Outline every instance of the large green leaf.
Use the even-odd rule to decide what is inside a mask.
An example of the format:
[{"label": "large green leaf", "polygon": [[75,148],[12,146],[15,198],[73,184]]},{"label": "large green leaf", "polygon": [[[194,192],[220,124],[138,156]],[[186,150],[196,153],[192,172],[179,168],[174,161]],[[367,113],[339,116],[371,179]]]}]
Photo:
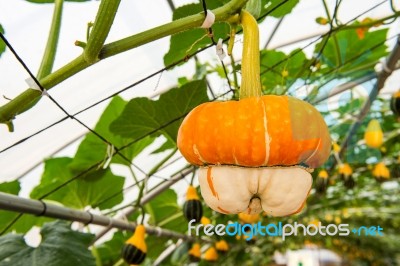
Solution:
[{"label": "large green leaf", "polygon": [[[145,209],[148,214],[150,214],[149,224],[178,232],[183,233],[187,231],[187,222],[183,216],[182,210],[177,203],[177,195],[175,191],[170,188],[159,195],[149,203],[145,205]],[[146,240],[148,247],[148,252],[149,258],[156,258],[166,247],[166,243],[168,239],[164,238],[161,239],[153,236],[149,236]]]},{"label": "large green leaf", "polygon": [[[46,197],[47,200],[52,200],[57,201],[68,207],[83,209],[87,206],[94,206],[103,209],[109,208],[119,203],[123,200],[123,194],[121,193],[124,182],[124,177],[114,175],[109,169],[94,172],[84,178],[79,178],[71,182],[64,187],[58,190]],[[68,181],[75,176],[69,170],[69,165],[72,160],[71,158],[63,157],[51,159],[45,161],[45,169],[40,184],[31,191],[31,198],[39,198]]]},{"label": "large green leaf", "polygon": [[161,95],[159,100],[154,101],[147,98],[134,98],[128,103],[122,113],[110,126],[110,131],[115,134],[126,138],[139,139],[149,135],[158,135],[161,133],[172,141],[176,142],[177,131],[185,115],[196,106],[208,100],[206,89],[206,85],[204,80],[197,80],[186,84],[179,88],[175,88]]},{"label": "large green leaf", "polygon": [[[85,170],[89,168],[100,161],[105,160],[107,155],[107,144],[93,133],[88,133],[79,146],[78,150],[70,166],[74,173],[77,173]],[[120,137],[109,131],[109,126],[116,118],[120,116],[127,103],[121,97],[117,96],[112,99],[112,100],[103,113],[100,118],[94,129],[96,132],[109,141],[117,148],[123,147],[129,143],[130,139]],[[120,151],[128,160],[125,160],[118,154],[113,157],[112,163],[117,163],[127,165],[129,166],[132,159],[137,155],[155,139],[148,137],[139,141]]]},{"label": "large green leaf", "polygon": [[100,258],[103,266],[112,266],[118,261],[121,259],[121,250],[125,242],[130,236],[129,236],[124,232],[118,231],[113,235],[112,239],[109,240],[96,247],[96,251]]},{"label": "large green leaf", "polygon": [[[382,29],[380,30],[372,31],[366,33],[363,39],[359,38],[355,30],[343,30],[335,33],[330,37],[325,46],[321,55],[321,73],[331,72],[337,70],[336,74],[352,71],[357,68],[370,65],[371,63],[378,62],[378,60],[388,54],[385,42],[388,30],[386,29]],[[317,44],[315,48],[315,53],[319,53],[325,41],[323,40]],[[373,63],[369,68],[364,69],[361,74],[374,69]],[[360,71],[354,74],[360,75]]]},{"label": "large green leaf", "polygon": [[12,265],[15,266],[40,265],[53,266],[60,266],[83,265],[88,266],[95,265],[95,260],[88,249],[88,247],[94,235],[77,232],[70,229],[66,222],[55,221],[57,222],[48,223],[43,226],[41,231],[42,239],[40,245],[36,248],[28,246],[25,242],[23,235],[10,234],[0,237],[0,266],[7,266]]},{"label": "large green leaf", "polygon": [[264,9],[266,11],[262,11],[262,14],[267,14],[274,17],[279,18],[284,16],[285,15],[290,13],[293,9],[299,2],[299,0],[267,0]]},{"label": "large green leaf", "polygon": [[[4,40],[0,40],[0,58],[2,54],[5,50],[6,46],[4,42],[2,41]],[[1,24],[0,25],[0,31],[3,35],[4,34],[4,30]]]},{"label": "large green leaf", "polygon": [[[184,59],[188,55],[212,43],[210,38],[207,36],[207,32],[205,29],[201,29],[197,28],[182,32],[171,36],[170,42],[170,46],[169,51],[165,54],[164,59],[165,67],[179,60]],[[190,4],[182,6],[176,9],[173,14],[173,20],[175,20],[191,15],[199,13],[203,11],[202,5],[198,3],[199,4]],[[226,38],[229,34],[229,26],[224,23],[215,23],[212,27],[213,32],[215,40],[218,41],[219,38]],[[207,1],[207,8],[211,10],[223,5],[225,3],[220,0],[215,0],[213,1]]]},{"label": "large green leaf", "polygon": [[264,92],[271,94],[282,94],[285,90],[286,87],[292,84],[294,80],[302,77],[302,72],[304,65],[308,63],[308,60],[305,55],[303,51],[296,49],[287,55],[282,52],[274,50],[262,50],[261,53],[260,63],[261,65],[261,79]]}]

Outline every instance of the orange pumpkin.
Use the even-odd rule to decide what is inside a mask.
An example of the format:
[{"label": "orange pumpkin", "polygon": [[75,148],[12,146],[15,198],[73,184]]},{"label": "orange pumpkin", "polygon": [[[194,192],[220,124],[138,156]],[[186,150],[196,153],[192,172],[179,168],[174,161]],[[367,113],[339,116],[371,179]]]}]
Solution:
[{"label": "orange pumpkin", "polygon": [[213,102],[205,103],[193,109],[182,122],[178,132],[177,145],[181,153],[190,163],[200,166],[199,181],[202,195],[206,203],[215,211],[226,214],[245,212],[250,215],[264,211],[273,216],[283,216],[295,213],[302,209],[312,184],[311,169],[322,165],[329,156],[331,146],[331,142],[327,127],[321,115],[312,105],[289,96],[261,96],[258,25],[252,16],[246,11],[241,12],[241,21],[244,31],[242,65],[242,81],[239,101]]},{"label": "orange pumpkin", "polygon": [[211,165],[237,165],[251,167],[276,166],[289,166],[303,164],[313,168],[320,166],[329,156],[331,143],[327,127],[321,115],[312,105],[292,97],[267,95],[268,96],[246,98],[239,101],[215,102],[204,103],[191,111],[184,120],[179,130],[177,140],[178,146],[182,154],[190,163],[201,166]]}]

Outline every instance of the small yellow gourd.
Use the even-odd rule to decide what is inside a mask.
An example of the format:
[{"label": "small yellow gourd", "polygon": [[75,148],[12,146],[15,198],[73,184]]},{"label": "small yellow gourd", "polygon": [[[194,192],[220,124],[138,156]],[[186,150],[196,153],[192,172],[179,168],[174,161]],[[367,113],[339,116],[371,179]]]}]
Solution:
[{"label": "small yellow gourd", "polygon": [[188,253],[189,255],[189,260],[192,262],[196,262],[200,261],[201,257],[201,253],[200,244],[198,243],[194,243],[192,247],[189,251]]},{"label": "small yellow gourd", "polygon": [[388,180],[390,177],[390,172],[389,170],[383,162],[380,162],[376,164],[372,172],[374,177],[379,181],[381,181]]},{"label": "small yellow gourd", "polygon": [[239,220],[243,223],[251,224],[256,223],[260,220],[260,217],[258,213],[256,214],[240,213],[238,215]]},{"label": "small yellow gourd", "polygon": [[316,190],[318,193],[322,193],[326,191],[328,184],[328,174],[326,170],[321,170],[318,175],[316,181]]},{"label": "small yellow gourd", "polygon": [[229,247],[228,243],[224,240],[219,240],[221,241],[216,242],[215,246],[218,252],[222,253],[223,254],[227,252],[228,252],[229,248]]},{"label": "small yellow gourd", "polygon": [[122,252],[122,256],[125,261],[129,264],[139,264],[143,262],[146,256],[147,250],[147,246],[144,239],[145,237],[145,227],[141,224],[136,227],[136,228],[134,233],[132,237],[128,239],[123,247]]},{"label": "small yellow gourd", "polygon": [[214,247],[210,247],[204,254],[204,260],[208,261],[209,262],[214,262],[218,260],[218,254],[215,248]]},{"label": "small yellow gourd", "polygon": [[345,187],[351,189],[355,186],[355,182],[352,176],[353,172],[353,171],[349,164],[345,163],[339,166],[339,173],[341,177],[344,182]]},{"label": "small yellow gourd", "polygon": [[202,217],[203,213],[202,205],[200,200],[199,199],[196,189],[192,186],[190,185],[187,190],[186,199],[186,200],[183,207],[183,213],[186,219],[190,222],[191,220],[195,220],[196,223],[199,223]]},{"label": "small yellow gourd", "polygon": [[369,123],[365,132],[364,137],[365,142],[368,147],[374,148],[378,148],[382,145],[383,141],[383,133],[380,126],[379,121],[375,119],[372,119]]},{"label": "small yellow gourd", "polygon": [[211,224],[211,220],[208,218],[204,216],[203,216],[200,221],[201,224],[206,225]]}]

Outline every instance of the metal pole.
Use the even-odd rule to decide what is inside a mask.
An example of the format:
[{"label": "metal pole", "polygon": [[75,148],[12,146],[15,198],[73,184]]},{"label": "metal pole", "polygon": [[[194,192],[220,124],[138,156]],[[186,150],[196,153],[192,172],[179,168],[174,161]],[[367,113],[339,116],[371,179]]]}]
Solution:
[{"label": "metal pole", "polygon": [[[136,224],[124,220],[111,218],[110,217],[94,214],[87,211],[81,211],[64,207],[50,203],[45,203],[44,201],[22,198],[11,194],[0,192],[0,208],[4,210],[12,211],[60,219],[79,222],[87,224],[92,224],[127,230],[134,231],[136,227]],[[188,241],[196,241],[196,239],[190,236],[158,227],[146,226],[146,232],[149,234],[166,237],[182,239]]]},{"label": "metal pole", "polygon": [[176,249],[177,248],[183,243],[183,240],[181,239],[179,239],[176,243],[169,246],[160,254],[156,260],[155,262],[154,260],[153,266],[157,266],[162,264],[161,263],[171,255]]},{"label": "metal pole", "polygon": [[[184,178],[185,176],[193,171],[192,168],[188,168],[190,169],[186,169],[179,173],[173,176],[172,178],[161,185],[147,194],[143,196],[140,202],[140,205],[143,205],[147,203],[155,197],[170,187],[178,181]],[[137,208],[132,206],[125,209],[123,213],[116,216],[117,220],[119,218],[124,218],[132,214]],[[97,233],[96,234],[94,241],[95,242],[103,236],[108,232],[109,232],[112,227],[113,226],[107,226],[107,227]]]},{"label": "metal pole", "polygon": [[[0,192],[0,209],[34,215],[79,222],[86,224],[93,224],[103,226],[107,226],[106,230],[101,231],[101,233],[97,235],[96,240],[98,239],[112,228],[116,228],[122,230],[127,230],[134,231],[136,227],[136,223],[132,223],[125,220],[124,219],[112,218],[106,216],[94,214],[87,211],[82,211],[61,206],[39,200],[23,198],[11,194]],[[145,204],[162,192],[180,180],[188,174],[192,172],[192,169],[185,169],[185,170],[177,174],[168,181],[163,184],[143,197],[140,204]],[[158,227],[146,226],[146,233],[159,236],[180,239],[192,242],[200,240],[197,238]],[[129,208],[121,215],[121,218],[129,215],[136,210],[133,208]],[[201,239],[202,241],[211,242],[211,240],[205,239]]]}]

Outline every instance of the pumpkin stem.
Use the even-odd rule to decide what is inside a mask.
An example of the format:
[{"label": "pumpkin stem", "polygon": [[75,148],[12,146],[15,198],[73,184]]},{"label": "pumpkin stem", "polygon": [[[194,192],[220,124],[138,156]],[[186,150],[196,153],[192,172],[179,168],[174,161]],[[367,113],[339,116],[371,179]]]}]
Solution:
[{"label": "pumpkin stem", "polygon": [[242,59],[241,72],[242,76],[240,92],[240,99],[251,97],[258,97],[262,96],[260,76],[259,37],[259,33],[257,21],[255,19],[248,11],[242,10],[241,13],[241,22],[243,29],[243,44]]}]

